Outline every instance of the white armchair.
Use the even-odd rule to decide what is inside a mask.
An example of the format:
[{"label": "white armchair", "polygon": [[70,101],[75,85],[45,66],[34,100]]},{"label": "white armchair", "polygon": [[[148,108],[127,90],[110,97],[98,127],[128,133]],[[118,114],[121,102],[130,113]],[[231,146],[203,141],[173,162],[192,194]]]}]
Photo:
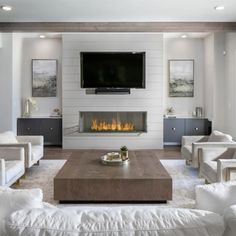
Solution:
[{"label": "white armchair", "polygon": [[4,133],[0,134],[0,149],[4,147],[20,147],[24,148],[25,160],[25,167],[28,168],[37,163],[43,156],[44,148],[43,143],[44,145],[44,141],[43,136],[15,136],[13,132],[8,131]]},{"label": "white armchair", "polygon": [[236,175],[236,149],[234,148],[227,148],[223,149],[217,149],[217,151],[212,152],[212,150],[208,149],[201,149],[199,153],[200,157],[200,174],[208,183],[223,182],[235,179]]},{"label": "white armchair", "polygon": [[[199,151],[202,149],[207,149],[211,151],[213,155],[218,155],[218,151],[221,150],[225,151],[224,150],[228,148],[236,148],[236,142],[232,141],[232,137],[226,134],[224,134],[218,131],[214,131],[210,136],[183,136],[182,139],[182,145],[181,149],[182,157],[186,160],[186,164],[190,165],[195,168],[199,168],[200,164],[199,155]],[[215,154],[213,153],[216,152]]]},{"label": "white armchair", "polygon": [[4,148],[1,148],[0,151],[0,186],[10,186],[23,176],[25,172],[24,152],[24,148],[20,147],[17,148],[13,147],[8,147]]},{"label": "white armchair", "polygon": [[[196,143],[199,143],[198,144],[207,142],[209,136],[182,136],[182,140],[181,151],[182,157],[186,160],[186,164],[189,165],[194,166],[192,167],[198,168],[198,150],[199,146],[196,146]],[[193,145],[194,143],[195,145]]]}]

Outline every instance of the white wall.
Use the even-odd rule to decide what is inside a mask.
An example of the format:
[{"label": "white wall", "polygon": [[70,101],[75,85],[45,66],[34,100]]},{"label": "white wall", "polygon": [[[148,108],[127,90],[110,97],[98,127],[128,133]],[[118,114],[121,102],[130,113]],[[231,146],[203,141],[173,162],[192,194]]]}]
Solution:
[{"label": "white wall", "polygon": [[226,65],[225,84],[225,88],[227,92],[225,94],[224,106],[225,112],[225,123],[224,121],[226,132],[233,135],[233,136],[236,141],[236,33],[227,33],[226,36],[225,40],[226,44],[226,53],[227,53],[225,58],[226,60]]},{"label": "white wall", "polygon": [[3,33],[2,36],[2,48],[0,48],[0,132],[2,132],[8,130],[13,130],[13,108],[12,104],[13,98],[13,92],[12,88],[13,84],[12,75],[13,71],[12,66],[13,66],[12,59],[13,54],[11,53],[13,52],[12,45],[12,34],[10,33]]},{"label": "white wall", "polygon": [[213,120],[214,110],[214,94],[215,88],[214,90],[215,71],[214,52],[214,36],[213,34],[205,38],[204,42],[205,56],[205,74],[204,87],[205,99],[204,103],[205,111],[205,116],[209,118],[211,120]]},{"label": "white wall", "polygon": [[205,38],[204,44],[205,46],[205,81],[204,85],[205,89],[205,106],[206,116],[212,121],[212,125],[213,129],[219,130],[225,132],[225,97],[228,91],[226,93],[225,82],[226,82],[225,77],[225,63],[226,63],[224,54],[225,48],[225,33],[215,33]]},{"label": "white wall", "polygon": [[51,38],[42,39],[38,38],[25,38],[23,41],[22,57],[21,62],[22,62],[21,69],[21,77],[22,111],[23,114],[23,104],[26,97],[32,97],[32,69],[31,65],[32,59],[58,59],[58,69],[57,92],[57,97],[50,97],[34,98],[37,102],[38,110],[32,112],[32,116],[48,116],[52,113],[53,109],[57,108],[61,109],[61,89],[62,91],[61,85],[62,81],[61,76],[61,68],[62,66],[61,61],[62,57],[61,53],[62,49],[62,44],[61,39]]},{"label": "white wall", "polygon": [[[194,109],[199,106],[204,108],[204,92],[203,88],[204,80],[204,43],[203,39],[199,38],[165,38],[164,45],[164,88],[163,86],[164,92],[164,101],[163,112],[166,113],[166,108],[173,107],[177,115],[182,116],[191,117]],[[169,90],[168,82],[169,84],[168,71],[168,59],[194,59],[194,98],[186,97],[179,97],[177,98],[173,97],[169,97]]]},{"label": "white wall", "polygon": [[214,53],[215,61],[214,65],[215,71],[215,76],[214,97],[214,109],[213,124],[213,128],[220,130],[225,131],[225,94],[226,96],[225,87],[225,77],[226,73],[225,68],[226,63],[225,59],[226,59],[224,54],[225,48],[225,33],[215,33],[214,36]]},{"label": "white wall", "polygon": [[13,111],[12,115],[13,123],[13,129],[16,133],[17,127],[17,118],[22,116],[21,115],[21,88],[22,80],[21,82],[22,66],[22,54],[23,40],[22,35],[17,33],[13,33],[13,46],[12,44],[13,52],[13,59],[12,63],[13,67],[12,68],[13,72],[12,81],[13,98],[12,103]]},{"label": "white wall", "polygon": [[[64,134],[63,143],[63,148],[98,148],[113,149],[118,148],[122,145],[126,145],[131,149],[151,149],[163,147],[163,54],[163,34],[110,34],[106,33],[96,34],[64,34],[63,37],[63,127],[67,128],[78,124],[79,115],[79,111],[148,111],[148,132],[138,136],[122,136],[118,135],[108,136],[101,135],[97,136],[89,135],[78,135],[74,137]],[[132,90],[130,95],[86,95],[85,90],[80,88],[80,51],[146,51],[146,89]]]},{"label": "white wall", "polygon": [[0,33],[0,48],[2,48],[2,33]]}]

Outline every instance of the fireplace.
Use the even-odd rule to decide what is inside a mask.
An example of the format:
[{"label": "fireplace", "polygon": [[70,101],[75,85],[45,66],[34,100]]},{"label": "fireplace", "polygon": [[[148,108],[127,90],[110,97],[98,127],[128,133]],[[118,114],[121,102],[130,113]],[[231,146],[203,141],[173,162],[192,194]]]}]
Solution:
[{"label": "fireplace", "polygon": [[125,111],[117,112],[104,112],[106,111],[99,112],[95,112],[90,111],[86,112],[80,112],[79,119],[79,133],[109,133],[113,132],[116,133],[136,133],[147,132],[147,112],[137,112],[139,111],[132,112],[123,112]]}]

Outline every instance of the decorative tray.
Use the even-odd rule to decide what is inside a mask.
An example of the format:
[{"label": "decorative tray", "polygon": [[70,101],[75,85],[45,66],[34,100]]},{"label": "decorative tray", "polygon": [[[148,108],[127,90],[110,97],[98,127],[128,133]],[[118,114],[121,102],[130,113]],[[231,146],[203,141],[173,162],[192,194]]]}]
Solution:
[{"label": "decorative tray", "polygon": [[117,166],[127,164],[129,163],[129,158],[125,159],[127,160],[122,160],[119,153],[114,153],[114,152],[112,153],[108,153],[105,155],[101,157],[101,160],[102,164],[107,165],[113,165]]}]

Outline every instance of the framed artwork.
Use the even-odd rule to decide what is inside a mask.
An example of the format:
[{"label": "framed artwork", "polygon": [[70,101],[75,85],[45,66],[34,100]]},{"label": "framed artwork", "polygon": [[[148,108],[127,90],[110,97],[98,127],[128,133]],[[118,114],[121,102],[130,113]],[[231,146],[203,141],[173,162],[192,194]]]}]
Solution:
[{"label": "framed artwork", "polygon": [[57,93],[57,60],[55,59],[32,59],[32,97],[56,97]]},{"label": "framed artwork", "polygon": [[169,96],[172,97],[193,97],[194,95],[194,60],[170,60],[168,61],[169,73]]}]

